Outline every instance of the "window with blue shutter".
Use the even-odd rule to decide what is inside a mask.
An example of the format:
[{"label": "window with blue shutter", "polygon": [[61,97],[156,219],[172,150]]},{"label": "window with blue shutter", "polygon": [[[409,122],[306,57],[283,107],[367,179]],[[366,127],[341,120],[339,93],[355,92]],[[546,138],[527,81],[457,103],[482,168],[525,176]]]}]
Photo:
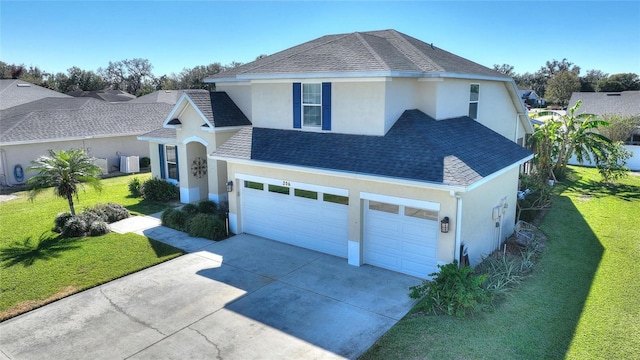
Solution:
[{"label": "window with blue shutter", "polygon": [[302,118],[301,114],[302,110],[301,89],[301,83],[293,83],[293,128],[302,128]]}]

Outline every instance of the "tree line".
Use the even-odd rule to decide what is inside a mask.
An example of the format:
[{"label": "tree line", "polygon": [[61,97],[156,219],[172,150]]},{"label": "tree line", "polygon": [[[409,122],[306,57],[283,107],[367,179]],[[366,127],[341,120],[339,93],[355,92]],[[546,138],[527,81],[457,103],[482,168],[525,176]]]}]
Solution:
[{"label": "tree line", "polygon": [[640,79],[638,74],[632,73],[607,74],[600,70],[588,70],[584,76],[580,76],[581,68],[565,58],[560,61],[556,60],[548,61],[539,70],[534,73],[527,72],[520,74],[514,72],[514,66],[507,64],[496,64],[492,67],[497,71],[513,78],[517,85],[521,88],[534,90],[540,97],[546,98],[548,102],[566,106],[573,92],[616,92],[636,90],[640,90]]},{"label": "tree line", "polygon": [[149,60],[138,58],[115,61],[109,61],[106,67],[100,67],[95,71],[82,69],[76,66],[69,68],[66,72],[50,73],[36,66],[27,67],[23,64],[10,64],[0,61],[0,79],[19,79],[63,93],[75,91],[94,91],[108,89],[121,90],[137,96],[141,96],[159,90],[198,89],[212,89],[213,84],[204,83],[204,78],[223,71],[243,64],[235,61],[225,66],[218,62],[183,69],[180,73],[174,73],[156,76],[152,72],[153,66]]},{"label": "tree line", "polygon": [[[36,66],[27,67],[23,64],[10,64],[0,61],[0,79],[19,79],[64,93],[81,90],[87,91],[109,89],[122,90],[137,96],[143,95],[159,90],[194,89],[212,89],[212,84],[204,83],[204,78],[243,64],[236,61],[226,65],[216,62],[184,69],[180,72],[157,76],[152,73],[153,66],[149,60],[140,58],[108,62],[107,66],[99,68],[95,71],[81,69],[76,66],[69,68],[66,73],[60,72],[52,74]],[[527,72],[519,74],[514,71],[514,66],[507,64],[494,64],[493,69],[513,78],[520,88],[533,90],[541,97],[546,98],[548,102],[566,106],[573,92],[616,92],[632,90],[640,90],[640,77],[634,73],[607,74],[600,70],[588,70],[585,75],[580,76],[581,68],[566,59],[559,61],[554,59],[545,63],[539,70],[533,73]],[[259,55],[258,60],[266,55]]]}]

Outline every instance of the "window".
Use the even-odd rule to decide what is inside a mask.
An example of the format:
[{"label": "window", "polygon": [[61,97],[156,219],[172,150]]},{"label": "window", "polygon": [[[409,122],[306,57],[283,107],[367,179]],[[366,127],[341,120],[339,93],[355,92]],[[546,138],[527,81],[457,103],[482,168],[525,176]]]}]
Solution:
[{"label": "window", "polygon": [[469,117],[473,118],[473,119],[477,120],[478,112],[479,93],[479,89],[480,85],[478,84],[471,84],[470,87],[469,111]]},{"label": "window", "polygon": [[331,83],[327,82],[322,83],[309,83],[305,84],[299,83],[293,83],[293,128],[301,128],[305,127],[331,131]]},{"label": "window", "polygon": [[348,205],[349,203],[348,197],[344,196],[337,195],[324,193],[323,196],[323,201],[328,202],[344,205]]},{"label": "window", "polygon": [[317,200],[318,196],[318,194],[317,192],[299,189],[295,189],[294,191],[294,195],[298,197],[306,198],[310,199]]},{"label": "window", "polygon": [[369,203],[369,208],[370,210],[374,210],[391,213],[394,214],[398,214],[399,212],[399,205],[385,203],[383,202],[379,202],[370,200]]},{"label": "window", "polygon": [[280,186],[276,185],[268,185],[268,191],[271,192],[278,193],[282,194],[289,195],[290,191],[291,190],[287,187]]},{"label": "window", "polygon": [[322,122],[322,107],[321,84],[302,84],[303,126],[320,127]]},{"label": "window", "polygon": [[431,211],[429,210],[416,208],[405,206],[404,211],[404,215],[407,216],[412,217],[429,220],[436,221],[438,220],[438,213],[435,211]]},{"label": "window", "polygon": [[264,190],[264,184],[256,182],[248,181],[244,181],[244,187],[247,188],[258,190]]},{"label": "window", "polygon": [[166,169],[167,179],[174,180],[178,180],[178,175],[177,154],[177,150],[176,146],[166,145],[165,148]]}]

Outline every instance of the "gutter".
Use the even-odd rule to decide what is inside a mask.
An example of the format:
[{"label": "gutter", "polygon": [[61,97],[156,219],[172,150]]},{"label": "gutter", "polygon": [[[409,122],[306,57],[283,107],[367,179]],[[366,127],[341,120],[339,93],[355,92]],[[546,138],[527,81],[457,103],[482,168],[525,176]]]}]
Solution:
[{"label": "gutter", "polygon": [[457,201],[456,204],[456,218],[455,233],[455,237],[454,260],[458,260],[458,266],[460,266],[460,253],[461,241],[462,219],[462,195],[456,192],[452,191],[450,193],[450,197],[455,197]]}]

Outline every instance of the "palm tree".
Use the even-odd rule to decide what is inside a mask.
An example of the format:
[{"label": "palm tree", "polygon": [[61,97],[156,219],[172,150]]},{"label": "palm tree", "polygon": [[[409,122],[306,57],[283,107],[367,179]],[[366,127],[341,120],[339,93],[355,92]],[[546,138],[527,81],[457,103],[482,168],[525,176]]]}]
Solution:
[{"label": "palm tree", "polygon": [[536,130],[531,138],[536,144],[538,162],[551,165],[554,174],[559,177],[564,177],[569,160],[574,154],[579,164],[594,157],[601,156],[610,140],[596,131],[599,126],[609,126],[608,122],[598,119],[592,114],[574,114],[583,102],[579,100],[566,114],[558,117],[556,113],[547,111],[539,112],[536,116],[541,117],[551,115],[551,118],[541,125],[535,126]]},{"label": "palm tree", "polygon": [[47,188],[52,187],[54,194],[59,197],[67,199],[70,209],[71,214],[75,216],[75,211],[73,199],[74,195],[77,199],[79,187],[84,190],[84,183],[88,184],[97,190],[101,190],[101,185],[100,181],[101,169],[93,163],[94,158],[90,157],[83,149],[72,149],[67,151],[50,149],[47,156],[42,156],[32,162],[32,166],[27,171],[38,173],[26,182],[31,188],[29,195],[29,199],[33,201],[34,197]]}]

